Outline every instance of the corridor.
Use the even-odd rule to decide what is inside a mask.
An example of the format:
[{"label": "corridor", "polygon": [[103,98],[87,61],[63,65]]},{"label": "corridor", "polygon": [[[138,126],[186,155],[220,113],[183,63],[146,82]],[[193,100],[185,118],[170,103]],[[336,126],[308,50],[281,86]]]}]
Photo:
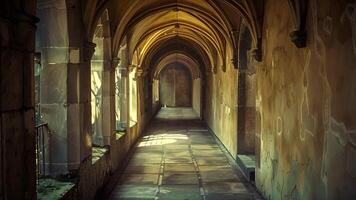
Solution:
[{"label": "corridor", "polygon": [[234,200],[255,199],[278,200],[356,200],[356,0],[3,0],[0,9],[0,200],[31,200],[174,199]]},{"label": "corridor", "polygon": [[149,199],[196,200],[200,199],[213,200],[228,200],[232,199],[245,200],[260,199],[253,186],[248,183],[232,159],[223,147],[217,143],[202,121],[197,119],[193,109],[187,108],[162,108],[139,141],[135,148],[134,153],[110,197],[110,200],[123,199]]}]

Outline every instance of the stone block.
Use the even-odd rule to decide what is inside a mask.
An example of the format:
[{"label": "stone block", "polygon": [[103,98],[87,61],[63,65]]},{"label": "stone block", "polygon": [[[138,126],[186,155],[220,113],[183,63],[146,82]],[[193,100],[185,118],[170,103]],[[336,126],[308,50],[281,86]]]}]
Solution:
[{"label": "stone block", "polygon": [[200,194],[200,189],[198,185],[165,185],[160,187],[160,191],[158,195],[158,199],[169,199],[173,200],[192,199],[202,199],[202,197]]},{"label": "stone block", "polygon": [[86,158],[91,155],[92,138],[92,134],[91,129],[92,131],[91,120],[91,104],[89,103],[84,103],[80,104],[80,115],[81,133],[81,137],[80,141],[81,141],[80,145],[81,149],[81,160],[85,159]]},{"label": "stone block", "polygon": [[30,108],[34,107],[35,103],[35,92],[34,87],[35,89],[34,65],[34,57],[30,54],[26,54],[24,55],[23,66],[23,71],[24,69],[23,76],[23,101],[24,107],[29,108]]},{"label": "stone block", "polygon": [[55,46],[53,47],[44,47],[41,49],[42,57],[42,63],[43,65],[54,64],[65,64],[69,63],[69,48],[65,46],[61,46],[55,47]]},{"label": "stone block", "polygon": [[102,92],[103,96],[110,96],[111,92],[111,88],[114,87],[114,84],[111,83],[111,71],[103,71],[102,74]]},{"label": "stone block", "polygon": [[25,154],[24,150],[25,138],[25,130],[23,124],[23,113],[19,111],[17,112],[12,112],[2,113],[1,119],[2,129],[1,131],[3,135],[2,136],[4,139],[3,144],[6,146],[0,147],[6,150],[3,155],[4,161],[3,165],[4,167],[4,172],[6,183],[6,187],[8,198],[15,199],[23,199],[23,195],[25,190],[23,182],[27,180],[27,178],[23,172],[23,166],[25,166],[29,163],[25,163]]},{"label": "stone block", "polygon": [[1,73],[0,82],[1,104],[0,110],[2,111],[9,110],[13,110],[22,108],[23,104],[23,86],[24,82],[23,77],[24,68],[23,64],[24,54],[8,50],[5,50],[0,53],[1,59],[1,69],[0,67]]},{"label": "stone block", "polygon": [[69,104],[68,107],[68,132],[67,136],[68,146],[68,162],[70,163],[68,167],[70,170],[79,168],[80,163],[81,159],[80,152],[80,138],[81,140],[80,133],[81,135],[80,128],[80,105],[78,104]]},{"label": "stone block", "polygon": [[65,5],[58,7],[50,7],[41,9],[37,12],[37,16],[42,20],[38,25],[38,30],[37,32],[38,38],[41,38],[40,42],[40,46],[56,46],[60,47],[67,46],[69,43],[68,36],[67,13]]},{"label": "stone block", "polygon": [[79,64],[80,62],[80,52],[79,48],[70,48],[69,51],[69,63],[75,64]]},{"label": "stone block", "polygon": [[79,103],[80,87],[80,65],[76,64],[68,64],[67,77],[68,81],[67,90],[67,100],[68,104],[74,104]]},{"label": "stone block", "polygon": [[90,64],[86,63],[82,63],[80,67],[80,102],[83,103],[90,102],[91,98],[91,75]]},{"label": "stone block", "polygon": [[41,98],[40,100],[41,104],[63,104],[67,102],[67,68],[67,64],[48,64],[44,66],[43,65],[43,70],[41,74],[41,78],[40,85],[41,90],[40,92]]},{"label": "stone block", "polygon": [[55,175],[67,172],[68,152],[68,146],[67,129],[68,131],[67,119],[68,109],[62,104],[40,104],[42,118],[44,122],[48,123],[50,131],[49,148],[50,156],[51,160],[48,162],[55,163],[50,165],[51,174]]}]

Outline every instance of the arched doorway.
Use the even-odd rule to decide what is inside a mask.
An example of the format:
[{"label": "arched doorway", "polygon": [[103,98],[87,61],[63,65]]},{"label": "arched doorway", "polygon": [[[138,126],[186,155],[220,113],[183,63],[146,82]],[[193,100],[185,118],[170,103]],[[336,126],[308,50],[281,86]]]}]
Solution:
[{"label": "arched doorway", "polygon": [[160,99],[162,107],[192,107],[192,76],[188,68],[181,64],[176,63],[172,63],[163,69],[160,75],[160,95],[161,99]]}]

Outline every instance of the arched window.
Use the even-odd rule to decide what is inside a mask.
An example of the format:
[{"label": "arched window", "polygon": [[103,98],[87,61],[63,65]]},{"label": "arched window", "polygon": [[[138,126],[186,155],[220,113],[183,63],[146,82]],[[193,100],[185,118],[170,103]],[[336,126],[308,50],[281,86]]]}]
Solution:
[{"label": "arched window", "polygon": [[[127,51],[127,46],[124,42],[121,46],[118,57],[119,57],[119,61],[118,65],[115,70],[115,107],[115,114],[116,128],[116,132],[119,137],[125,133],[127,129],[127,86],[128,88],[127,81],[128,81],[127,76],[128,75],[127,68],[127,57],[126,59]],[[123,40],[126,41],[126,39]]]}]

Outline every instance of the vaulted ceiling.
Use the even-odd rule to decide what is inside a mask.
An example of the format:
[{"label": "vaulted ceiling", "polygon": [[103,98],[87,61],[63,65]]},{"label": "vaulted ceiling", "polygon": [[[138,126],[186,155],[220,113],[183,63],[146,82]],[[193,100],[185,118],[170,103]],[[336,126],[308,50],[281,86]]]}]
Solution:
[{"label": "vaulted ceiling", "polygon": [[[147,71],[152,71],[152,69],[159,69],[157,65],[162,64],[162,60],[168,64],[183,58],[186,59],[183,63],[188,64],[187,60],[189,57],[190,62],[194,62],[200,71],[215,71],[220,68],[225,71],[226,65],[237,59],[238,52],[237,52],[239,32],[241,24],[247,26],[251,33],[253,42],[253,49],[260,51],[262,13],[263,1],[259,0],[143,0],[110,0],[104,1],[94,0],[87,3],[83,13],[86,24],[88,28],[88,38],[92,38],[96,23],[104,11],[108,11],[110,23],[113,55],[117,55],[123,42],[127,42],[126,47],[127,47],[129,63]],[[172,56],[173,54],[181,56]],[[155,70],[151,74],[155,74]]]}]

